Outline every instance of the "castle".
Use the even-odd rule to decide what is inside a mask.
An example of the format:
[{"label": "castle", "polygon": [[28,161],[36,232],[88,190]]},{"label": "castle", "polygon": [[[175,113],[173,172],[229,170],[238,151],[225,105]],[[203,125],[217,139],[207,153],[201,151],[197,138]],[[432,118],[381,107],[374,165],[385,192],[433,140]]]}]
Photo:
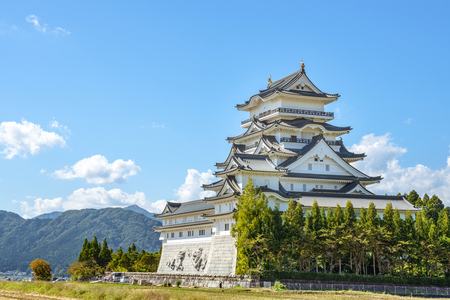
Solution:
[{"label": "castle", "polygon": [[235,274],[237,252],[230,231],[236,202],[250,176],[254,183],[267,195],[270,207],[277,205],[281,212],[286,210],[290,198],[301,203],[305,211],[309,211],[315,199],[320,206],[335,208],[337,204],[344,208],[348,199],[352,202],[357,214],[362,207],[368,208],[370,202],[374,202],[380,216],[390,201],[403,217],[408,209],[413,213],[419,211],[402,196],[389,196],[375,195],[366,188],[382,180],[381,176],[370,176],[353,167],[351,163],[364,159],[365,153],[352,153],[345,147],[341,136],[350,132],[353,128],[335,126],[327,123],[334,119],[334,113],[325,111],[326,105],[338,100],[341,95],[324,93],[313,84],[306,74],[303,61],[300,70],[274,82],[269,78],[267,88],[252,96],[245,103],[235,106],[240,111],[247,111],[251,117],[241,122],[241,127],[245,129],[244,133],[226,139],[232,145],[228,156],[224,162],[215,164],[218,170],[214,174],[219,180],[207,185],[202,185],[204,189],[216,192],[216,196],[183,203],[168,202],[162,213],[154,216],[164,223],[153,230],[161,233],[162,253],[158,273],[215,274]]}]

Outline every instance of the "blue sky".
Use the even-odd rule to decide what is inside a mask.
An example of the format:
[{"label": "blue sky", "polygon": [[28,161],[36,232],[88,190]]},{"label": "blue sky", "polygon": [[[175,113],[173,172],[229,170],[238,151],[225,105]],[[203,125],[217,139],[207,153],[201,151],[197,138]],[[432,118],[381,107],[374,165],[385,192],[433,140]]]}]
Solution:
[{"label": "blue sky", "polygon": [[230,150],[225,138],[241,133],[240,122],[249,116],[235,109],[235,104],[242,103],[266,86],[269,74],[275,80],[298,70],[303,59],[309,77],[322,91],[342,94],[340,100],[327,106],[327,111],[336,111],[336,117],[332,124],[355,128],[343,141],[350,148],[363,151],[371,156],[357,166],[372,175],[383,175],[386,179],[372,190],[379,193],[408,192],[415,187],[420,193],[435,193],[450,205],[449,133],[448,74],[450,67],[450,23],[448,2],[336,1],[225,2],[209,1],[97,1],[93,2],[27,1],[16,2],[0,1],[0,53],[2,60],[0,71],[0,209],[15,212],[27,217],[54,210],[136,204],[157,212],[166,200],[185,201],[203,196],[197,185],[211,180],[215,162],[223,161]]}]

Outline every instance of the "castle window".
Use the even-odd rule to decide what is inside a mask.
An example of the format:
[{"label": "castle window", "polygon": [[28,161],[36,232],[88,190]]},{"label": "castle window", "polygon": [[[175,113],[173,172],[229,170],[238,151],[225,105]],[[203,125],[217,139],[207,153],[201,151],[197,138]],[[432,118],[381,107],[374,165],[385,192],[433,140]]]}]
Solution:
[{"label": "castle window", "polygon": [[167,233],[166,236],[167,240],[169,237],[169,233]]},{"label": "castle window", "polygon": [[306,184],[303,184],[303,191],[306,191]]},{"label": "castle window", "polygon": [[204,230],[199,230],[199,235],[205,235],[205,230],[203,229]]},{"label": "castle window", "polygon": [[291,135],[291,142],[297,142],[297,136],[293,135]]},{"label": "castle window", "polygon": [[172,219],[169,220],[169,225],[172,225]]},{"label": "castle window", "polygon": [[183,237],[183,232],[179,232],[179,237]]},{"label": "castle window", "polygon": [[335,184],[334,189],[337,190],[337,186]]},{"label": "castle window", "polygon": [[308,170],[312,170],[312,164],[308,164]]},{"label": "castle window", "polygon": [[172,231],[171,235],[171,238],[174,238],[174,233]]},{"label": "castle window", "polygon": [[229,231],[229,223],[228,223],[223,224],[225,225],[225,231]]},{"label": "castle window", "polygon": [[326,165],[326,171],[330,171],[330,165]]},{"label": "castle window", "polygon": [[290,186],[290,190],[293,191],[294,191],[294,184],[291,183]]},{"label": "castle window", "polygon": [[211,227],[211,236],[213,233],[213,229]]},{"label": "castle window", "polygon": [[194,231],[188,231],[188,237],[189,237],[194,235]]},{"label": "castle window", "polygon": [[320,185],[320,189],[323,189],[323,185]]},{"label": "castle window", "polygon": [[219,212],[221,212],[221,205],[219,205]]},{"label": "castle window", "polygon": [[317,163],[318,159],[319,158],[314,158],[314,162],[315,160]]},{"label": "castle window", "polygon": [[317,185],[315,185],[315,188],[318,189],[320,187]]},{"label": "castle window", "polygon": [[232,211],[232,203],[229,203],[229,211]]}]

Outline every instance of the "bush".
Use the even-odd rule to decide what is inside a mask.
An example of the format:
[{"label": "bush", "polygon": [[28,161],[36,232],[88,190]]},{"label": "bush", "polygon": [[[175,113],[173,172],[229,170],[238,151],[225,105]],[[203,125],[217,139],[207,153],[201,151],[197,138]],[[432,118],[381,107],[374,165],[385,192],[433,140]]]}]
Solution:
[{"label": "bush", "polygon": [[181,283],[182,283],[180,279],[177,279],[176,282],[176,286],[179,287],[180,287]]},{"label": "bush", "polygon": [[280,283],[282,282],[276,281],[274,284],[275,291],[282,291],[286,290],[286,286],[282,284]]},{"label": "bush", "polygon": [[303,272],[295,272],[263,271],[261,272],[252,272],[251,275],[259,275],[261,279],[270,279],[274,280],[279,279],[306,280],[338,281],[353,282],[389,283],[396,284],[430,285],[439,286],[450,286],[450,278],[440,277],[427,278],[425,277],[407,277],[385,276],[359,275],[353,274],[338,274]]},{"label": "bush", "polygon": [[50,280],[52,276],[51,272],[52,270],[49,263],[44,260],[39,259],[35,259],[32,263],[31,261],[30,267],[33,271],[35,279],[40,280]]},{"label": "bush", "polygon": [[169,282],[167,282],[162,285],[165,287],[170,287],[173,285]]}]

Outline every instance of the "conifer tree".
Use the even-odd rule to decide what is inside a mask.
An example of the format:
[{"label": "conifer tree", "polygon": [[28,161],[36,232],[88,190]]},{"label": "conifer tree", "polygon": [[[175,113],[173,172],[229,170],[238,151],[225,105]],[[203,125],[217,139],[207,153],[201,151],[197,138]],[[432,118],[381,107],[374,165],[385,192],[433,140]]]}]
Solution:
[{"label": "conifer tree", "polygon": [[374,203],[372,202],[370,202],[369,207],[367,211],[366,220],[366,224],[367,228],[374,228],[378,226],[379,226],[378,217],[377,219],[378,214]]},{"label": "conifer tree", "polygon": [[338,203],[334,211],[334,227],[336,227],[341,226],[344,222],[344,214],[342,210],[342,209]]},{"label": "conifer tree", "polygon": [[363,207],[362,206],[360,210],[359,221],[360,225],[364,227],[366,226],[367,210]]},{"label": "conifer tree", "polygon": [[289,202],[288,207],[283,216],[283,223],[286,228],[285,232],[287,236],[297,236],[301,232],[302,232],[305,225],[305,219],[303,209],[301,204],[296,202],[291,198]]},{"label": "conifer tree", "polygon": [[322,217],[319,206],[317,200],[314,200],[313,204],[311,208],[310,216],[311,220],[311,223],[309,224],[310,228],[308,228],[310,232],[318,232],[322,227],[323,222],[322,221]]},{"label": "conifer tree", "polygon": [[440,231],[442,235],[448,238],[450,238],[450,221],[449,216],[446,210],[445,211],[444,209],[440,211],[437,224],[438,224]]},{"label": "conifer tree", "polygon": [[394,214],[393,207],[391,202],[389,202],[386,206],[386,207],[383,214],[383,227],[390,233],[394,233]]},{"label": "conifer tree", "polygon": [[403,240],[404,238],[404,222],[400,215],[398,208],[395,208],[393,216],[394,232],[394,236],[395,236],[397,240]]},{"label": "conifer tree", "polygon": [[423,207],[426,215],[435,222],[438,220],[440,211],[442,211],[445,207],[442,201],[435,195],[433,195],[426,203],[424,200]]},{"label": "conifer tree", "polygon": [[324,207],[323,206],[320,208],[321,222],[322,220],[321,229],[327,229],[327,218]]},{"label": "conifer tree", "polygon": [[236,240],[235,244],[237,249],[237,253],[236,274],[247,275],[248,269],[256,267],[261,263],[263,252],[256,250],[262,248],[257,246],[255,241],[261,240],[264,236],[265,229],[268,212],[268,201],[265,195],[258,189],[254,188],[254,182],[249,176],[243,192],[239,197],[237,204],[236,203],[237,209],[233,216],[235,222],[232,226],[231,234]]},{"label": "conifer tree", "polygon": [[348,228],[353,228],[356,222],[356,214],[354,210],[353,205],[350,200],[348,200],[344,211],[344,222]]},{"label": "conifer tree", "polygon": [[334,213],[333,208],[332,210],[330,206],[329,206],[327,210],[327,214],[326,216],[327,222],[327,226],[325,226],[329,229],[333,228],[334,226]]},{"label": "conifer tree", "polygon": [[96,236],[93,237],[95,238],[91,241],[90,246],[89,255],[89,259],[92,259],[96,261],[97,263],[99,255],[101,247],[101,246],[98,241]]},{"label": "conifer tree", "polygon": [[106,239],[107,238],[104,238],[102,247],[99,254],[98,263],[100,266],[105,267],[111,260],[111,253],[109,249],[108,250],[108,245]]},{"label": "conifer tree", "polygon": [[406,212],[404,225],[406,226],[404,228],[406,239],[412,241],[416,239],[416,233],[414,220],[410,211],[408,209]]},{"label": "conifer tree", "polygon": [[[420,197],[416,191],[414,190],[412,190],[407,197],[407,200],[412,204],[416,206],[421,206],[421,203]],[[419,201],[420,203],[416,203]]]},{"label": "conifer tree", "polygon": [[82,251],[79,253],[78,262],[81,262],[89,260],[90,244],[87,239],[86,237],[85,239],[82,247]]},{"label": "conifer tree", "polygon": [[281,214],[276,204],[274,209],[269,208],[268,221],[266,225],[267,233],[266,232],[268,250],[273,253],[281,251],[281,245],[284,238],[284,228],[282,219]]}]

